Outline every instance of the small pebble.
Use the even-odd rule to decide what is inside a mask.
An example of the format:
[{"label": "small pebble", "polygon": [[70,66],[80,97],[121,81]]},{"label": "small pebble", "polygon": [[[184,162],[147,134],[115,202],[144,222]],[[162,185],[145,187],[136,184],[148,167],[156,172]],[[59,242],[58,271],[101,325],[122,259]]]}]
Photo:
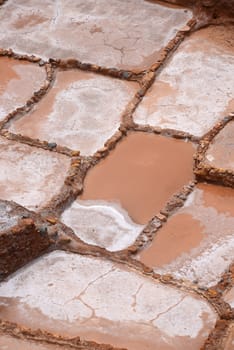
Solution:
[{"label": "small pebble", "polygon": [[49,144],[48,142],[48,146],[51,150],[52,149],[57,147],[57,144],[54,142],[50,142]]}]

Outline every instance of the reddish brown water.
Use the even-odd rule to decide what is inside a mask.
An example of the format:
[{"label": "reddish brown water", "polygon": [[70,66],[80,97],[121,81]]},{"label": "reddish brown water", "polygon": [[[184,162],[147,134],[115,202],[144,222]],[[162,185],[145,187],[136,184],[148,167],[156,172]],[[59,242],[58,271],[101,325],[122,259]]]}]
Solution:
[{"label": "reddish brown water", "polygon": [[[199,184],[191,195],[183,207],[169,219],[159,231],[150,246],[139,254],[139,258],[143,263],[166,273],[174,273],[184,278],[191,279],[195,276],[202,282],[213,284],[218,280],[219,276],[228,266],[231,260],[228,253],[233,249],[230,237],[233,235],[234,213],[234,189],[208,184]],[[217,259],[222,254],[226,259]],[[230,241],[230,246],[227,242]]]},{"label": "reddish brown water", "polygon": [[42,85],[46,77],[44,68],[34,64],[21,60],[16,60],[11,58],[5,57],[0,57],[0,120],[4,119],[5,116],[16,108],[21,106],[25,104],[29,98],[33,95],[33,92],[38,90]]},{"label": "reddish brown water", "polygon": [[[205,236],[205,228],[202,223],[202,220],[196,220],[191,214],[182,212],[173,216],[169,220],[159,232],[155,238],[151,246],[140,254],[140,260],[147,265],[157,267],[171,262],[183,253],[188,252],[192,249],[198,246]],[[220,213],[226,213],[233,216],[234,214],[234,192],[228,188],[211,185],[203,185],[201,184],[197,187],[203,191],[203,198],[205,207],[211,207],[216,209]]]},{"label": "reddish brown water", "polygon": [[98,199],[114,201],[119,201],[135,222],[143,224],[155,215],[163,207],[170,197],[184,185],[193,179],[192,164],[193,166],[193,156],[195,149],[191,143],[187,143],[183,141],[151,134],[138,132],[131,133],[121,142],[117,146],[111,154],[88,172],[84,186],[84,192],[81,197],[83,199]]},{"label": "reddish brown water", "polygon": [[163,228],[155,238],[153,244],[146,250],[144,250],[140,256],[140,259],[144,264],[155,267],[170,263],[172,261],[183,253],[188,252],[193,248],[197,246],[202,241],[203,237],[202,227],[200,222],[192,218],[192,216],[188,214],[179,214],[176,216],[172,217],[172,219],[167,222]]},{"label": "reddish brown water", "polygon": [[225,213],[231,216],[234,216],[234,190],[230,188],[221,186],[217,186],[209,184],[199,184],[198,187],[199,189],[203,190],[203,196],[205,204],[205,206],[209,207],[213,207],[220,213]]},{"label": "reddish brown water", "polygon": [[[11,58],[5,57],[0,57],[0,95],[6,92],[12,95],[14,103],[19,102],[23,103],[25,98],[29,98],[33,94],[33,90],[37,90],[40,86],[45,78],[45,74],[44,69],[37,66],[26,61],[20,60],[15,60]],[[34,79],[31,78],[33,74]],[[11,107],[14,108],[13,104]]]},{"label": "reddish brown water", "polygon": [[7,57],[1,57],[0,62],[0,76],[1,74],[0,83],[0,93],[4,93],[5,90],[11,80],[20,78],[19,76],[13,68],[14,68],[14,66],[18,64],[18,61],[16,61]]}]

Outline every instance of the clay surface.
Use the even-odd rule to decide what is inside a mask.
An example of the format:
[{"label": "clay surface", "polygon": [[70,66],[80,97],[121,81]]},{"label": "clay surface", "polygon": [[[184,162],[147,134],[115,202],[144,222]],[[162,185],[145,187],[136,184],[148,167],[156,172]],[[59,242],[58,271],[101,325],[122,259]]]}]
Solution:
[{"label": "clay surface", "polygon": [[0,199],[12,200],[30,209],[38,209],[47,203],[49,199],[59,191],[63,184],[70,164],[70,159],[63,155],[54,153],[22,144],[0,137],[0,151],[1,155],[0,162]]},{"label": "clay surface", "polygon": [[154,216],[164,206],[171,196],[183,186],[193,179],[192,168],[193,156],[195,148],[191,143],[187,143],[183,141],[151,134],[138,132],[134,133],[130,133],[125,139],[120,142],[110,155],[89,171],[85,179],[84,188],[84,192],[80,198],[84,200],[105,200],[118,202],[127,211],[134,222],[144,224]]},{"label": "clay surface", "polygon": [[142,252],[139,257],[142,262],[149,266],[154,267],[155,271],[162,273],[173,273],[176,277],[186,279],[197,282],[203,286],[211,286],[217,283],[221,276],[231,263],[234,252],[234,193],[234,189],[225,188],[212,185],[200,184],[188,198],[183,208],[173,215],[157,234],[151,246]]},{"label": "clay surface", "polygon": [[10,0],[4,6],[4,11],[0,15],[0,46],[4,48],[12,48],[16,51],[29,54],[33,53],[46,58],[52,57],[65,58],[75,57],[84,62],[88,62],[105,66],[123,68],[137,68],[144,69],[157,60],[159,50],[169,42],[180,28],[192,17],[192,13],[188,10],[172,8],[140,0],[111,0],[107,2],[103,0],[93,1],[80,0],[75,2],[68,0],[56,3],[52,0],[47,0],[40,5],[37,1],[33,0],[28,1],[20,0],[16,9],[14,1]]},{"label": "clay surface", "polygon": [[2,317],[29,326],[34,329],[40,327],[63,334],[75,335],[78,333],[83,338],[95,340],[101,343],[110,343],[115,346],[127,348],[131,350],[150,349],[177,349],[186,350],[190,345],[194,349],[198,350],[208,333],[213,327],[217,316],[205,300],[168,286],[163,285],[129,269],[102,259],[94,258],[61,252],[54,252],[43,257],[20,271],[0,286],[0,299]]},{"label": "clay surface", "polygon": [[203,135],[211,129],[217,121],[232,111],[234,107],[233,100],[234,96],[233,91],[234,79],[233,74],[229,74],[234,70],[234,62],[233,58],[234,48],[234,40],[233,36],[234,26],[227,27],[219,26],[213,26],[200,30],[193,34],[183,42],[170,61],[158,76],[155,82],[149,90],[141,103],[135,113],[134,119],[137,123],[146,124],[183,131],[199,137]]},{"label": "clay surface", "polygon": [[11,131],[25,135],[35,139],[47,140],[72,149],[79,149],[83,155],[90,155],[103,146],[105,142],[111,137],[118,128],[121,122],[121,116],[127,104],[132,98],[139,88],[138,84],[118,80],[100,76],[90,73],[86,73],[76,70],[72,70],[58,73],[55,83],[50,91],[34,109],[31,113],[18,120],[14,121],[10,128]]},{"label": "clay surface", "polygon": [[[209,147],[205,157],[205,163],[217,168],[222,168],[234,171],[234,121],[227,124],[227,126],[223,128],[213,140]],[[234,105],[233,108],[234,111]]]},{"label": "clay surface", "polygon": [[22,106],[30,99],[33,94],[33,92],[39,90],[43,83],[46,78],[46,76],[44,68],[41,68],[34,64],[25,61],[21,61],[15,60],[11,58],[5,57],[0,57],[0,121],[4,119],[7,115],[15,109]]}]

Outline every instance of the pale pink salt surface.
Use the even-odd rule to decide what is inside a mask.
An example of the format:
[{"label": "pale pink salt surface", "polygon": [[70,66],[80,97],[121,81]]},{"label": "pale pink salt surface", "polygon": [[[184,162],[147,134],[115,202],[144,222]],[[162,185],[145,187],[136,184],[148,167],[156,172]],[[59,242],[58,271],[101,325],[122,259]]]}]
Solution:
[{"label": "pale pink salt surface", "polygon": [[229,73],[234,71],[234,35],[233,37],[234,26],[213,26],[200,30],[194,33],[183,42],[163,69],[145,96],[134,114],[134,121],[140,124],[148,124],[159,127],[173,129],[189,133],[195,136],[201,137],[207,132],[221,119],[230,112],[234,111],[234,95],[233,91],[234,79],[234,75]]},{"label": "pale pink salt surface", "polygon": [[26,61],[20,60],[16,60],[12,58],[4,57],[0,57],[0,121],[4,119],[7,115],[15,109],[22,106],[32,97],[34,92],[35,92],[41,88],[46,77],[45,69],[35,64],[30,63]]},{"label": "pale pink salt surface", "polygon": [[208,303],[200,297],[161,283],[127,267],[108,261],[104,259],[57,251],[40,258],[17,272],[0,285],[1,318],[19,323],[28,326],[33,329],[39,328],[64,335],[79,336],[84,339],[126,348],[130,350],[154,350],[158,348],[165,350],[187,350],[189,346],[194,350],[199,350],[201,346],[216,322],[217,315]]},{"label": "pale pink salt surface", "polygon": [[46,204],[51,198],[59,192],[63,184],[69,168],[70,162],[69,158],[61,154],[57,154],[17,142],[8,140],[0,136],[0,199],[13,200],[21,205],[33,210],[40,208]]},{"label": "pale pink salt surface", "polygon": [[137,237],[143,229],[145,227],[133,222],[126,211],[118,203],[98,200],[75,200],[70,207],[66,209],[62,215],[61,220],[68,226],[72,228],[77,236],[87,243],[103,247],[110,251],[116,251],[124,249],[134,243]]},{"label": "pale pink salt surface", "polygon": [[98,0],[82,0],[74,1],[70,0],[62,1],[46,0],[41,3],[35,0],[18,0],[16,8],[14,0],[10,0],[1,8],[0,19],[0,47],[7,48],[11,47],[14,51],[30,54],[34,53],[47,59],[51,57],[62,58],[75,57],[82,61],[110,67],[125,68],[136,68],[145,69],[158,59],[158,52],[163,47],[174,37],[179,29],[183,27],[192,16],[191,11],[141,0]]},{"label": "pale pink salt surface", "polygon": [[116,132],[121,123],[121,116],[125,108],[139,88],[137,83],[123,81],[77,70],[71,70],[58,72],[54,85],[40,103],[35,106],[32,112],[13,122],[10,127],[10,130],[15,133],[20,133],[32,138],[50,141],[74,149],[80,150],[83,155],[90,155],[102,147],[107,140]]}]

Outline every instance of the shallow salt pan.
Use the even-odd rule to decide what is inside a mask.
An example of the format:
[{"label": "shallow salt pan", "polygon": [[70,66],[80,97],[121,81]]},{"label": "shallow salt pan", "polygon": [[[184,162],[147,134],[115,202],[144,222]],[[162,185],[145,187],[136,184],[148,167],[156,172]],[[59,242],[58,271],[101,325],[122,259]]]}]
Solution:
[{"label": "shallow salt pan", "polygon": [[172,58],[157,77],[157,79],[148,92],[134,114],[134,121],[140,124],[148,124],[165,128],[173,129],[189,133],[196,136],[201,137],[207,132],[225,115],[234,110],[234,96],[233,91],[234,79],[234,75],[229,73],[234,71],[233,49],[234,45],[233,34],[234,27],[213,27],[205,28],[193,34],[183,42]]},{"label": "shallow salt pan", "polygon": [[14,0],[10,0],[3,6],[3,10],[0,14],[0,47],[6,48],[10,47],[16,51],[30,54],[34,53],[47,59],[51,57],[66,58],[75,57],[82,61],[109,67],[124,68],[136,68],[145,69],[157,60],[159,50],[173,38],[178,30],[183,27],[192,16],[191,11],[178,8],[173,8],[141,0],[98,0],[79,0],[75,1],[67,0],[61,1],[47,0],[42,3],[35,0],[28,1],[18,0],[16,8]]},{"label": "shallow salt pan", "polygon": [[125,108],[139,88],[138,84],[131,82],[127,82],[77,70],[69,70],[71,71],[58,72],[54,85],[48,93],[39,104],[35,106],[34,110],[20,119],[13,121],[9,129],[15,133],[20,133],[32,138],[50,141],[69,148],[81,151],[82,155],[91,155],[99,149],[103,147],[104,143],[117,131],[121,123],[121,116]]},{"label": "shallow salt pan", "polygon": [[0,137],[0,199],[12,200],[21,205],[33,210],[40,208],[48,202],[52,197],[52,196],[57,194],[63,185],[70,165],[70,159],[63,155],[54,153],[5,139],[6,138]]},{"label": "shallow salt pan", "polygon": [[[177,277],[194,281],[205,287],[209,287],[218,283],[222,275],[232,262],[234,254],[234,190],[230,188],[226,188],[213,185],[204,184],[200,184],[188,198],[182,208],[177,211],[160,230],[154,240],[151,246],[140,254],[139,259],[147,265],[153,267],[156,272],[173,274]],[[166,261],[165,256],[170,258]],[[161,255],[161,259],[157,258]]]},{"label": "shallow salt pan", "polygon": [[4,119],[8,114],[16,109],[16,108],[21,107],[33,96],[33,93],[41,88],[46,77],[44,68],[41,68],[34,64],[25,61],[21,61],[6,57],[0,57],[0,121]]},{"label": "shallow salt pan", "polygon": [[79,238],[88,243],[103,247],[110,251],[116,251],[124,249],[133,244],[135,240],[145,226],[136,224],[132,221],[125,210],[121,208],[121,206],[113,202],[101,201],[91,201],[76,200],[63,214],[61,218],[62,221],[73,229]]},{"label": "shallow salt pan", "polygon": [[127,137],[123,138],[109,154],[106,158],[101,160],[98,164],[89,170],[84,182],[84,190],[80,198],[83,200],[103,200],[113,202],[118,201],[127,212],[133,221],[139,224],[145,224],[161,210],[173,194],[181,189],[186,184],[193,179],[193,174],[192,169],[195,147],[192,143],[161,136],[152,133],[136,132],[129,132]]},{"label": "shallow salt pan", "polygon": [[134,350],[146,349],[151,350],[157,348],[169,350],[187,350],[189,346],[196,350],[198,350],[213,327],[217,316],[205,300],[199,297],[160,283],[126,267],[111,262],[104,259],[85,256],[57,251],[44,256],[21,270],[0,285],[1,317],[34,328],[40,328],[63,334],[81,336],[82,339],[92,340]]}]

